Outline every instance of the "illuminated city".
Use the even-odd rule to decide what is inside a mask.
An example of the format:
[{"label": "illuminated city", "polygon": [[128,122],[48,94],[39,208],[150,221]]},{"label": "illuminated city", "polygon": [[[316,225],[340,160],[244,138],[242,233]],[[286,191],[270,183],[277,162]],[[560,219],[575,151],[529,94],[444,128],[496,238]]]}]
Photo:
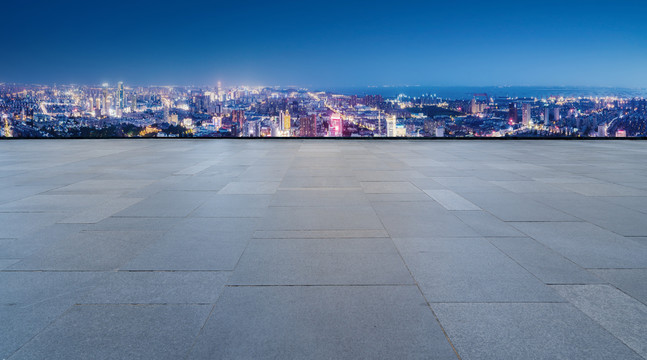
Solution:
[{"label": "illuminated city", "polygon": [[647,101],[644,97],[551,95],[540,97],[512,97],[481,93],[467,94],[460,99],[442,97],[432,94],[387,96],[316,91],[302,88],[258,87],[223,87],[220,83],[212,87],[140,87],[120,83],[97,86],[74,86],[0,85],[0,115],[2,119],[2,137],[37,138],[178,137],[258,137],[437,138],[493,138],[512,137],[571,138],[646,137]]}]

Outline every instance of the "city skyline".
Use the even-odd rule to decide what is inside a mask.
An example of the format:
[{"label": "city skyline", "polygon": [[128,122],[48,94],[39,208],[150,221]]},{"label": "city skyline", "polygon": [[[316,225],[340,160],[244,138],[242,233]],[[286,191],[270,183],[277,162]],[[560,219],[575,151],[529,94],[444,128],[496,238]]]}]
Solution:
[{"label": "city skyline", "polygon": [[647,56],[647,24],[640,18],[647,10],[645,2],[624,0],[608,5],[601,2],[565,1],[547,1],[540,4],[520,4],[509,1],[485,2],[466,1],[456,4],[441,2],[327,2],[323,4],[280,2],[192,2],[180,4],[143,1],[134,2],[113,1],[109,5],[72,1],[52,3],[37,1],[15,2],[6,5],[8,15],[0,24],[0,29],[9,34],[4,43],[7,53],[0,60],[0,83],[64,83],[93,84],[127,82],[131,84],[152,85],[213,86],[218,80],[228,84],[295,86],[313,88],[377,85],[474,86],[594,86],[640,88],[647,86],[647,73],[643,70]]}]

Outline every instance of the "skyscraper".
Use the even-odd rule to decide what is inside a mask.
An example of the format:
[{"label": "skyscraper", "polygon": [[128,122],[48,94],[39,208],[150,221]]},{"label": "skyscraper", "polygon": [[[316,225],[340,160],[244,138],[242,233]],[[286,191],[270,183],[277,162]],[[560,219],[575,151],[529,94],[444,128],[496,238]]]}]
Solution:
[{"label": "skyscraper", "polygon": [[529,125],[531,121],[531,105],[528,103],[524,103],[522,106],[522,124],[525,126],[529,126]]},{"label": "skyscraper", "polygon": [[316,114],[311,114],[313,115],[308,115],[300,118],[300,136],[305,137],[317,137],[316,126]]},{"label": "skyscraper", "polygon": [[548,106],[545,106],[544,111],[544,125],[549,125],[550,117],[550,110]]},{"label": "skyscraper", "polygon": [[509,107],[509,111],[508,116],[509,124],[516,124],[518,123],[518,119],[517,110],[515,103],[510,103]]},{"label": "skyscraper", "polygon": [[391,115],[386,118],[387,123],[387,137],[395,137],[396,135],[396,116],[394,115]]},{"label": "skyscraper", "polygon": [[338,137],[342,136],[342,122],[341,115],[337,113],[333,113],[330,118],[329,136],[332,137]]},{"label": "skyscraper", "polygon": [[280,111],[279,116],[279,127],[281,131],[284,131],[289,132],[291,128],[291,117],[289,111],[289,110],[284,111],[286,112]]},{"label": "skyscraper", "polygon": [[240,109],[241,110],[233,110],[232,113],[232,123],[237,124],[238,128],[242,130],[244,127],[245,119],[244,110]]},{"label": "skyscraper", "polygon": [[561,117],[560,116],[560,109],[559,107],[555,107],[554,110],[554,121],[557,122],[559,121]]},{"label": "skyscraper", "polygon": [[108,89],[106,85],[105,84],[103,90],[102,109],[102,115],[107,116],[109,116],[108,105]]},{"label": "skyscraper", "polygon": [[117,105],[118,109],[122,109],[122,111],[125,107],[125,102],[124,89],[123,82],[119,82],[118,84],[117,91]]}]

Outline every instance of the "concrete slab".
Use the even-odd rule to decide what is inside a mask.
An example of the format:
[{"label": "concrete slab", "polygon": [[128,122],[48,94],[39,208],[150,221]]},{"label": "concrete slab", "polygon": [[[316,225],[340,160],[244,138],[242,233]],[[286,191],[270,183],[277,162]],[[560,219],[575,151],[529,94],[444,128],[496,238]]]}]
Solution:
[{"label": "concrete slab", "polygon": [[495,303],[471,303],[457,304],[433,304],[432,307],[461,358],[466,360],[477,359],[605,359],[643,359],[640,356],[590,318],[569,304],[561,303],[548,304],[544,303],[511,303],[507,304]]},{"label": "concrete slab", "polygon": [[175,359],[184,357],[190,349],[193,340],[200,330],[213,306],[208,305],[75,305],[45,330],[30,341],[11,357],[15,359],[26,359],[119,358],[156,359]]},{"label": "concrete slab", "polygon": [[387,286],[337,287],[333,286],[287,287],[227,287],[197,341],[188,359],[276,359],[394,359],[457,359],[429,308],[415,286]]},{"label": "concrete slab", "polygon": [[647,359],[647,306],[616,289],[608,285],[558,285],[552,287],[563,297],[588,316],[594,320],[641,356]]}]

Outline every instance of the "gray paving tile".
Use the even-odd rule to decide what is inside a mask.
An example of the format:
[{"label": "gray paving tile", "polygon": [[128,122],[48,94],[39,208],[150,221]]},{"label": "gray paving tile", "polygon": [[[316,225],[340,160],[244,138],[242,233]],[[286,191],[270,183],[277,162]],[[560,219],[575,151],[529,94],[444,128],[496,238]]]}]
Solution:
[{"label": "gray paving tile", "polygon": [[258,230],[254,232],[253,238],[264,239],[262,238],[277,239],[289,238],[296,239],[305,239],[316,238],[320,239],[341,238],[374,238],[389,237],[389,235],[384,229],[378,229],[374,230],[266,230]]},{"label": "gray paving tile", "polygon": [[563,297],[588,316],[594,320],[641,356],[647,359],[647,306],[616,289],[608,285],[557,285],[552,287]]},{"label": "gray paving tile", "polygon": [[339,287],[227,287],[197,341],[188,359],[276,359],[394,359],[457,359],[428,307],[415,286],[361,286]]},{"label": "gray paving tile", "polygon": [[142,198],[115,198],[107,201],[98,206],[92,207],[73,214],[59,221],[59,223],[79,223],[83,224],[96,223],[110,216],[143,200]]},{"label": "gray paving tile", "polygon": [[593,274],[565,258],[560,254],[548,248],[535,240],[528,238],[508,238],[489,238],[488,240],[500,250],[509,256],[527,270],[546,284],[586,284],[599,283],[604,282]]},{"label": "gray paving tile", "polygon": [[16,270],[114,270],[125,264],[148,246],[159,240],[163,233],[155,231],[84,231],[72,236],[59,240],[49,246],[40,249],[9,268]]},{"label": "gray paving tile", "polygon": [[310,188],[299,190],[278,190],[271,201],[271,206],[312,206],[316,207],[327,206],[369,206],[368,197],[359,189],[354,190],[334,189]]},{"label": "gray paving tile", "polygon": [[253,182],[230,182],[219,191],[218,190],[218,194],[274,194],[279,186],[280,182],[269,182],[263,181]]},{"label": "gray paving tile", "polygon": [[454,192],[450,190],[438,189],[440,190],[425,190],[424,192],[441,205],[448,210],[481,210],[479,207],[462,197]]},{"label": "gray paving tile", "polygon": [[373,206],[384,226],[391,236],[396,237],[418,237],[433,236],[437,237],[466,236],[478,236],[478,234],[455,216],[435,202],[374,202]]},{"label": "gray paving tile", "polygon": [[2,226],[2,238],[19,238],[32,233],[43,227],[54,224],[56,222],[65,217],[65,215],[52,213],[27,213],[16,212],[12,213],[0,213],[0,223]]},{"label": "gray paving tile", "polygon": [[236,285],[364,285],[387,284],[412,284],[413,280],[392,242],[389,238],[365,239],[256,239],[251,241],[236,268],[229,283]]},{"label": "gray paving tile", "polygon": [[585,268],[636,268],[647,267],[647,244],[641,244],[591,224],[582,222],[567,223],[535,222],[523,223],[514,223],[516,228],[579,265]]},{"label": "gray paving tile", "polygon": [[205,199],[212,192],[188,191],[162,191],[154,195],[139,202],[134,205],[113,215],[117,217],[185,217],[207,200]]},{"label": "gray paving tile", "polygon": [[453,214],[475,231],[478,235],[486,237],[517,237],[525,235],[509,224],[504,222],[488,213],[484,211],[454,211]]},{"label": "gray paving tile", "polygon": [[382,223],[371,206],[347,206],[343,207],[337,206],[335,207],[274,207],[260,223],[259,229],[268,230],[378,230],[383,229]]},{"label": "gray paving tile", "polygon": [[462,304],[433,304],[431,305],[461,358],[466,360],[481,359],[637,359],[641,357],[591,319],[569,304],[561,303],[528,303],[524,304],[514,303],[503,304],[499,303],[466,303]]},{"label": "gray paving tile", "polygon": [[231,217],[263,217],[268,210],[268,207],[272,199],[272,195],[239,195],[219,194],[214,196],[208,197],[204,203],[190,214],[191,217],[210,217],[214,218]]},{"label": "gray paving tile", "polygon": [[[360,182],[355,178],[347,176],[339,176],[325,175],[327,176],[307,177],[297,177],[295,176],[285,177],[280,186],[281,189],[319,188],[335,188],[356,189],[360,189]],[[350,173],[350,168],[345,172]]]},{"label": "gray paving tile", "polygon": [[175,228],[162,236],[159,241],[144,249],[120,268],[126,270],[233,270],[241,255],[246,247],[255,227],[255,221],[251,218],[222,218],[218,219],[204,218],[187,218],[177,224]]},{"label": "gray paving tile", "polygon": [[0,258],[19,259],[25,258],[38,250],[51,245],[62,239],[72,236],[86,229],[86,225],[78,224],[54,224],[42,227],[36,226],[29,232],[16,239],[0,239]]},{"label": "gray paving tile", "polygon": [[400,251],[405,262],[429,302],[548,302],[564,301],[549,288],[483,238],[395,238],[394,242]]},{"label": "gray paving tile", "polygon": [[591,271],[598,276],[637,300],[647,305],[647,269],[599,269]]},{"label": "gray paving tile", "polygon": [[421,190],[407,181],[362,181],[361,184],[363,191],[368,194],[373,194],[394,193],[398,194],[403,193],[417,193],[421,191]]},{"label": "gray paving tile", "polygon": [[525,197],[512,193],[504,195],[493,193],[480,193],[461,193],[461,195],[481,208],[502,220],[507,221],[579,221],[580,219],[553,208],[542,204]]},{"label": "gray paving tile", "polygon": [[193,341],[211,310],[211,305],[75,305],[67,312],[13,355],[12,359],[78,359],[83,358],[102,359],[113,358],[162,359],[175,359],[184,357],[189,350]]},{"label": "gray paving tile", "polygon": [[195,303],[215,303],[229,276],[230,272],[180,272],[158,271],[153,272],[131,271],[119,271],[107,274],[102,280],[97,282],[96,287],[88,292],[89,293],[78,302],[84,304],[144,304]]},{"label": "gray paving tile", "polygon": [[75,212],[92,207],[100,203],[104,203],[112,198],[108,195],[90,195],[86,194],[80,195],[75,194],[63,195],[42,195],[40,194],[0,205],[0,212],[53,212],[58,213]]}]

